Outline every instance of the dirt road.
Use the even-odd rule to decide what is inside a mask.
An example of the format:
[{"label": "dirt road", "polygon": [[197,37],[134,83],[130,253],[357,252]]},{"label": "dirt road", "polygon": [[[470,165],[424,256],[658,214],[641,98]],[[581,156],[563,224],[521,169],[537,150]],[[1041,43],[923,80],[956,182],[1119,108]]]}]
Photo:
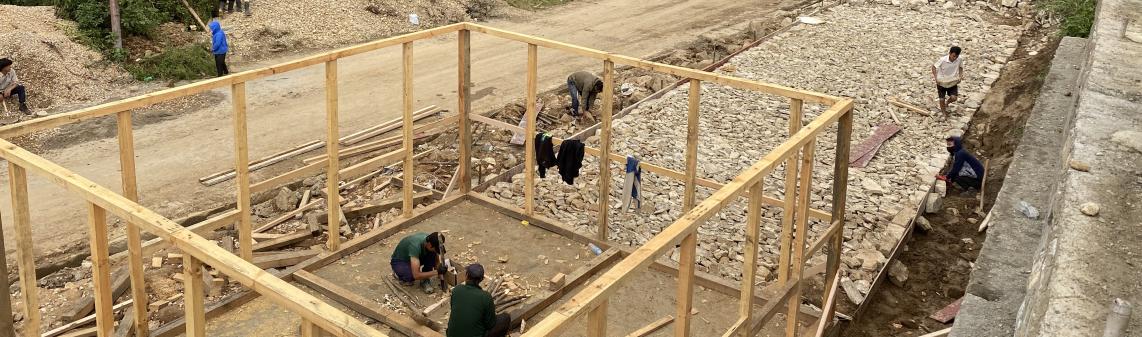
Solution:
[{"label": "dirt road", "polygon": [[[489,23],[497,27],[627,55],[645,56],[694,39],[704,32],[761,19],[791,0],[717,0],[695,1],[668,0],[578,2],[537,13],[531,18]],[[197,178],[233,166],[231,106],[228,99],[217,105],[186,112],[179,118],[137,128],[135,136],[141,203],[171,218],[234,201],[233,183],[206,187],[198,183]],[[257,158],[323,137],[325,121],[323,81],[325,68],[320,65],[248,83],[250,158]],[[400,48],[391,48],[342,60],[339,65],[341,133],[346,134],[400,116]],[[523,98],[525,85],[526,45],[473,34],[473,108],[478,111]],[[86,243],[85,211],[81,201],[41,178],[29,177],[35,247],[37,256],[70,245]],[[456,84],[456,40],[443,38],[415,44],[415,106],[434,104],[454,111]],[[119,164],[114,139],[88,142],[44,153],[47,158],[116,191],[119,187]],[[602,63],[551,50],[540,50],[540,89],[558,86],[569,72],[582,69],[599,72]],[[9,250],[13,249],[9,194],[5,191],[0,198]],[[300,165],[297,161],[254,172],[255,181]],[[7,189],[6,172],[1,186]]]}]

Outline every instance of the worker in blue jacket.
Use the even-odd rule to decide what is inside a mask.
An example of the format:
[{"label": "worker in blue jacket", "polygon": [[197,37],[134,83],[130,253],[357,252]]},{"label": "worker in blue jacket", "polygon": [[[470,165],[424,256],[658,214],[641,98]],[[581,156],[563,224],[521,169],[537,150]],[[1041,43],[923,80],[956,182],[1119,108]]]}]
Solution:
[{"label": "worker in blue jacket", "polygon": [[215,58],[216,70],[219,77],[225,76],[229,74],[229,70],[226,64],[226,55],[228,52],[228,43],[225,33],[222,29],[220,23],[216,18],[209,23],[209,28],[212,35],[212,52]]},{"label": "worker in blue jacket", "polygon": [[984,168],[980,161],[966,150],[963,146],[963,141],[961,137],[957,136],[948,136],[946,140],[947,151],[952,154],[952,168],[944,175],[938,175],[937,179],[945,181],[949,191],[954,184],[966,192],[972,189],[979,190],[981,185],[984,174]]}]

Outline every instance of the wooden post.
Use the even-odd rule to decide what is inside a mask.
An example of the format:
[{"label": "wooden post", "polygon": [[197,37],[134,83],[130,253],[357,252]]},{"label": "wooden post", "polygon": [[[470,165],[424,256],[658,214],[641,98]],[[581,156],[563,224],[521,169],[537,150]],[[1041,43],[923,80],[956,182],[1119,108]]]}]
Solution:
[{"label": "wooden post", "polygon": [[338,92],[338,82],[337,59],[326,61],[325,66],[326,83],[327,135],[326,145],[327,151],[327,193],[328,240],[327,247],[331,252],[340,249],[340,214],[339,157]]},{"label": "wooden post", "polygon": [[461,193],[466,194],[471,191],[471,148],[472,142],[470,121],[468,117],[471,107],[470,93],[471,83],[470,38],[471,32],[467,30],[460,30],[458,40],[458,114],[459,150],[458,181]]},{"label": "wooden post", "polygon": [[120,13],[118,4],[118,0],[109,0],[109,8],[111,23],[111,28],[114,45],[114,50],[117,52],[123,49],[122,37],[120,19]]},{"label": "wooden post", "polygon": [[301,331],[300,333],[302,337],[321,337],[324,335],[321,329],[311,322],[309,320],[303,319],[300,327]]},{"label": "wooden post", "polygon": [[525,131],[525,153],[524,206],[525,214],[529,215],[534,215],[536,163],[535,149],[537,145],[535,141],[535,136],[537,132],[537,113],[536,108],[538,53],[538,47],[533,44],[528,44],[527,85],[527,99]]},{"label": "wooden post", "polygon": [[678,286],[676,299],[677,303],[675,328],[674,333],[674,337],[687,337],[690,333],[691,312],[692,308],[694,279],[695,274],[696,258],[697,235],[696,231],[686,235],[682,240],[679,248],[680,252],[679,267]]},{"label": "wooden post", "polygon": [[405,42],[403,45],[402,55],[403,63],[403,105],[404,109],[403,126],[403,148],[405,152],[403,170],[403,177],[405,184],[403,184],[403,204],[402,215],[406,218],[412,217],[413,211],[413,199],[415,178],[414,171],[415,160],[414,155],[413,122],[413,42]]},{"label": "wooden post", "polygon": [[599,187],[599,195],[598,240],[606,242],[608,238],[610,187],[611,178],[610,169],[611,122],[614,102],[614,63],[609,60],[604,61],[603,80],[604,85],[601,112],[601,128],[599,166],[600,170]]},{"label": "wooden post", "polygon": [[688,211],[694,207],[695,203],[695,192],[696,186],[698,141],[699,123],[699,117],[701,86],[700,81],[696,79],[690,79],[689,96],[688,123],[686,154],[686,175],[684,183],[685,187],[683,205],[683,212]]},{"label": "wooden post", "polygon": [[184,292],[186,331],[186,337],[205,337],[205,332],[206,324],[205,320],[204,291],[204,286],[202,278],[202,262],[188,254],[184,253],[183,260]]},{"label": "wooden post", "polygon": [[253,261],[252,248],[253,242],[252,238],[250,180],[249,175],[249,163],[247,131],[247,120],[246,90],[244,82],[232,84],[232,95],[234,114],[234,128],[236,156],[235,163],[237,194],[237,206],[239,218],[238,227],[240,256],[247,261]]},{"label": "wooden post", "polygon": [[788,301],[787,310],[786,337],[797,336],[797,317],[800,311],[801,296],[803,289],[802,275],[805,258],[804,254],[808,222],[808,212],[812,187],[812,171],[816,139],[810,139],[801,150],[800,185],[797,198],[797,203],[795,232],[791,249],[792,253],[791,257],[790,276],[789,280],[797,283]]},{"label": "wooden post", "polygon": [[[147,324],[147,299],[142,256],[143,250],[141,232],[137,224],[129,223],[126,227],[128,250],[128,262],[130,274],[131,293],[134,300],[131,314],[135,316],[132,321],[136,337],[147,337],[149,333],[149,328]],[[121,180],[124,197],[132,201],[138,202],[138,196],[132,121],[132,113],[128,111],[117,112],[117,121],[119,148],[121,168]]]},{"label": "wooden post", "polygon": [[22,295],[24,306],[24,333],[28,336],[40,336],[41,315],[39,306],[37,281],[28,196],[26,170],[22,167],[16,165],[9,161],[10,188],[14,225],[16,231],[17,257]]},{"label": "wooden post", "polygon": [[[847,197],[848,175],[853,117],[852,108],[839,117],[836,145],[836,149],[833,178],[832,199],[832,213],[834,222],[839,222],[840,229],[824,248],[827,256],[825,278],[827,283],[825,289],[830,289],[836,286],[833,282],[840,269],[845,217],[845,205]],[[823,308],[822,319],[827,318],[831,320],[835,312],[835,302],[834,305]]]},{"label": "wooden post", "polygon": [[[785,164],[784,194],[782,220],[782,228],[779,234],[781,237],[779,249],[780,253],[777,271],[778,275],[777,283],[779,287],[784,287],[787,283],[789,278],[790,252],[790,247],[793,236],[793,225],[795,209],[795,201],[798,171],[798,162],[799,154],[795,152],[789,156]],[[789,135],[791,136],[799,131],[802,125],[803,109],[803,102],[798,99],[791,99],[790,106]]]},{"label": "wooden post", "polygon": [[[7,276],[0,279],[0,337],[16,337],[11,306],[10,286]],[[4,234],[2,228],[2,223],[0,223],[0,275],[8,275],[8,269],[6,255],[6,249],[4,243]]]},{"label": "wooden post", "polygon": [[[749,189],[749,198],[747,212],[746,235],[742,284],[739,302],[739,316],[747,323],[751,322],[754,288],[757,267],[759,232],[762,215],[762,203],[764,184],[764,178]],[[749,336],[750,329],[742,329],[742,336]]]},{"label": "wooden post", "polygon": [[88,203],[88,224],[92,264],[92,277],[94,285],[95,311],[97,332],[99,337],[110,337],[114,330],[115,320],[112,308],[113,304],[110,274],[109,255],[106,214],[104,209],[92,203]]},{"label": "wooden post", "polygon": [[606,332],[607,324],[607,311],[608,301],[604,300],[597,306],[589,311],[587,319],[587,337],[603,337],[607,336]]}]

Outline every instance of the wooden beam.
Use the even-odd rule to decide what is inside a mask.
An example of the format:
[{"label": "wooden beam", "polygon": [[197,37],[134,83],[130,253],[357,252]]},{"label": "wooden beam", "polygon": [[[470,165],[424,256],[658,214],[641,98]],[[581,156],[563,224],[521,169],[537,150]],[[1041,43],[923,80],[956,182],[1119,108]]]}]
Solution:
[{"label": "wooden beam", "polygon": [[253,264],[263,269],[286,267],[296,265],[313,257],[318,255],[321,252],[317,250],[299,250],[266,255],[257,255],[254,257]]},{"label": "wooden beam", "polygon": [[829,227],[821,235],[818,239],[813,242],[805,252],[804,256],[812,256],[827,244],[830,244],[835,235],[839,234],[843,229],[842,221],[838,219],[830,223]]},{"label": "wooden beam", "polygon": [[326,141],[327,145],[327,167],[326,171],[327,177],[327,214],[329,227],[327,248],[332,251],[338,250],[340,246],[340,236],[339,232],[340,220],[339,167],[338,144],[339,129],[338,120],[338,73],[336,60],[332,60],[325,63],[325,73],[327,137]]},{"label": "wooden beam", "polygon": [[808,256],[804,255],[808,228],[808,210],[812,192],[812,170],[815,158],[815,150],[816,142],[815,138],[809,140],[804,146],[802,150],[799,187],[797,198],[796,222],[792,248],[790,271],[790,278],[798,281],[799,286],[795,287],[787,305],[786,337],[793,337],[797,336],[797,323],[803,289],[801,280],[805,262]]},{"label": "wooden beam", "polygon": [[339,175],[339,179],[351,179],[362,176],[388,165],[399,162],[405,159],[406,154],[410,151],[411,147],[402,147],[404,148],[389,152],[340,170]]},{"label": "wooden beam", "polygon": [[[43,333],[42,335],[36,335],[40,337],[51,337],[58,336],[66,332],[79,327],[90,324],[96,320],[96,315],[92,314],[75,321],[63,325]],[[133,300],[129,299],[113,306],[112,310],[120,310],[132,304]]]},{"label": "wooden beam", "polygon": [[[344,208],[343,212],[346,218],[354,218],[383,212],[393,208],[400,207],[403,203],[403,196],[397,196],[384,199],[380,201],[364,205]],[[422,191],[414,194],[414,204],[419,204],[425,202],[433,197],[433,192],[429,191]],[[324,212],[319,212],[314,214],[319,222],[318,224],[324,224],[322,217],[324,217]]]},{"label": "wooden beam", "polygon": [[687,145],[685,154],[686,166],[684,178],[684,187],[683,210],[687,211],[693,208],[695,204],[696,179],[697,175],[697,160],[699,137],[700,99],[701,91],[701,84],[699,80],[691,79],[688,93],[688,104]]},{"label": "wooden beam", "polygon": [[[144,275],[142,236],[138,226],[128,223],[125,229],[126,233],[129,273],[132,294],[132,298],[136,299],[133,309],[128,314],[133,316],[128,323],[133,324],[136,337],[147,337],[147,302],[146,287]],[[137,184],[133,131],[130,111],[120,111],[117,115],[117,137],[119,148],[121,175],[121,183],[124,197],[135,202],[139,200]]]},{"label": "wooden beam", "polygon": [[[199,235],[204,235],[215,230],[232,224],[236,222],[238,217],[237,210],[230,210],[208,219],[199,222],[184,228]],[[142,255],[146,256],[169,246],[169,241],[159,237],[145,242],[142,246]],[[116,260],[128,256],[128,251],[123,251],[112,256],[112,260]]]},{"label": "wooden beam", "polygon": [[511,314],[512,321],[511,326],[515,326],[524,320],[535,316],[580,285],[584,283],[600,271],[609,266],[619,259],[621,256],[619,249],[610,248],[586,263],[587,264],[568,275],[564,284],[547,296],[537,301],[530,301],[521,308],[514,311]]},{"label": "wooden beam", "polygon": [[607,328],[607,313],[608,301],[604,300],[589,311],[587,318],[587,337],[605,337]]},{"label": "wooden beam", "polygon": [[[823,308],[835,307],[839,287],[840,273],[834,276],[828,284],[832,284],[834,286],[828,289],[825,295],[825,300]],[[819,319],[818,324],[815,325],[816,337],[823,337],[823,335],[826,331],[829,323],[833,320],[831,316],[822,315]]]},{"label": "wooden beam", "polygon": [[[322,148],[326,144],[321,140],[316,140],[291,148],[272,154],[249,163],[248,171],[251,172],[264,168],[298,155]],[[229,169],[199,178],[199,182],[207,186],[211,186],[234,178],[237,174],[234,169]]]},{"label": "wooden beam", "polygon": [[402,47],[403,91],[402,89],[404,114],[403,121],[404,155],[404,165],[402,170],[404,180],[410,183],[403,186],[403,196],[404,200],[402,208],[402,215],[406,218],[411,217],[413,213],[413,183],[415,183],[414,167],[415,165],[413,139],[412,140],[413,118],[413,41],[403,43]]},{"label": "wooden beam", "polygon": [[432,329],[417,323],[407,316],[386,309],[377,302],[361,296],[350,290],[337,285],[308,271],[302,270],[294,273],[294,279],[300,283],[367,317],[378,321],[405,335],[429,337],[442,337],[443,335]]},{"label": "wooden beam", "polygon": [[[0,296],[0,337],[15,337],[16,333],[14,325],[12,307],[11,302],[12,298],[10,288],[9,277],[0,278],[0,294],[10,294],[6,296]],[[4,244],[5,236],[3,232],[2,220],[0,220],[0,275],[8,275],[7,251]]]},{"label": "wooden beam", "polygon": [[[79,320],[95,311],[96,307],[96,296],[101,294],[97,292],[87,295],[79,299],[72,308],[73,311],[68,314],[60,317],[64,320],[69,321],[74,321]],[[112,274],[112,279],[110,288],[112,301],[117,300],[128,288],[130,275],[127,268],[121,268]]]},{"label": "wooden beam", "polygon": [[292,211],[286,213],[252,230],[253,233],[261,233],[289,220],[311,208],[320,204],[324,199],[318,198]]},{"label": "wooden beam", "polygon": [[184,295],[185,317],[187,318],[186,333],[187,337],[206,337],[206,329],[204,300],[205,296],[204,289],[204,285],[202,281],[202,262],[187,253],[183,255]]},{"label": "wooden beam", "polygon": [[534,210],[535,198],[535,181],[537,161],[535,150],[538,145],[535,138],[537,131],[537,111],[536,107],[537,83],[537,46],[529,43],[528,48],[527,74],[526,78],[527,86],[526,92],[527,98],[526,102],[525,129],[524,133],[525,145],[525,164],[524,169],[525,173],[524,184],[524,207],[525,213],[531,215],[535,214]]},{"label": "wooden beam", "polygon": [[939,337],[949,335],[952,329],[951,327],[933,332],[920,336],[918,337]]},{"label": "wooden beam", "polygon": [[108,229],[105,210],[93,204],[88,203],[88,226],[90,242],[92,265],[92,277],[94,292],[97,334],[102,337],[110,337],[113,332],[115,320],[112,310],[113,303],[110,273],[108,239]]},{"label": "wooden beam", "polygon": [[313,323],[303,319],[300,328],[300,335],[303,337],[323,337],[323,332],[315,325]]},{"label": "wooden beam", "polygon": [[96,327],[91,327],[75,330],[62,335],[60,337],[93,337],[98,336],[101,331],[99,327],[95,326]]},{"label": "wooden beam", "polygon": [[742,322],[748,322],[752,316],[754,285],[756,277],[759,239],[762,215],[762,198],[764,186],[764,179],[750,188],[750,196],[747,211],[746,236],[744,252],[743,273],[738,314]]},{"label": "wooden beam", "polygon": [[328,161],[318,161],[292,170],[283,174],[255,183],[251,186],[251,193],[255,194],[270,190],[293,182],[309,176],[322,172],[323,167],[328,165]]},{"label": "wooden beam", "polygon": [[240,256],[247,261],[252,261],[252,249],[253,241],[250,235],[252,233],[251,214],[252,210],[251,203],[249,169],[249,155],[247,133],[247,117],[246,90],[245,83],[234,83],[231,88],[234,113],[234,126],[235,158],[237,206],[239,218],[237,227]]},{"label": "wooden beam", "polygon": [[[783,286],[788,283],[790,275],[788,266],[790,265],[792,242],[794,231],[795,208],[798,171],[798,159],[801,153],[792,153],[784,164],[785,174],[784,182],[781,224],[782,228],[779,232],[780,238],[777,284]],[[788,131],[790,135],[797,133],[802,126],[803,112],[803,101],[791,98]]]},{"label": "wooden beam", "polygon": [[684,236],[678,249],[680,253],[678,279],[678,284],[676,300],[677,304],[676,309],[677,321],[675,325],[674,336],[679,337],[685,337],[690,335],[690,322],[691,318],[689,313],[692,309],[694,280],[696,261],[697,234],[696,231]]},{"label": "wooden beam", "polygon": [[457,169],[460,191],[464,195],[471,191],[471,145],[472,141],[471,132],[471,125],[468,119],[471,111],[471,97],[470,90],[472,85],[471,78],[471,65],[470,30],[463,29],[458,32],[458,88],[457,92],[458,98],[458,142],[459,164]]},{"label": "wooden beam", "polygon": [[17,261],[24,311],[24,334],[37,337],[40,333],[41,317],[38,295],[39,290],[37,280],[32,234],[28,194],[27,178],[25,168],[9,160],[9,179],[14,225],[16,236],[15,241],[17,245]]},{"label": "wooden beam", "polygon": [[[853,118],[852,105],[843,110],[843,115],[839,117],[837,131],[835,160],[834,164],[832,196],[832,214],[838,215],[836,219],[837,233],[833,235],[833,239],[827,247],[827,254],[825,279],[830,280],[840,273],[841,257],[845,219],[845,206],[847,198],[848,174]],[[835,303],[822,309],[822,317],[834,317],[835,309]],[[824,285],[827,289],[836,287],[838,283]]]},{"label": "wooden beam", "polygon": [[[228,311],[239,307],[258,297],[259,293],[251,291],[243,291],[238,293],[228,296],[221,301],[208,305],[205,312],[206,319],[211,319],[219,316]],[[185,330],[186,320],[184,316],[179,318],[156,329],[152,332],[152,336],[157,337],[174,337],[183,335]]]},{"label": "wooden beam", "polygon": [[610,195],[611,169],[610,161],[605,159],[611,155],[611,129],[614,100],[614,63],[608,60],[603,63],[603,81],[604,85],[601,110],[600,147],[599,164],[600,173],[598,206],[599,210],[597,235],[600,241],[608,241]]},{"label": "wooden beam", "polygon": [[307,229],[303,229],[290,234],[289,234],[273,239],[262,241],[252,247],[253,251],[260,252],[282,248],[287,246],[304,240],[313,237],[313,233]]},{"label": "wooden beam", "polygon": [[123,313],[123,317],[115,328],[113,336],[116,337],[128,337],[136,334],[136,328],[135,319],[134,308],[129,308]]},{"label": "wooden beam", "polygon": [[649,335],[670,324],[674,320],[673,316],[668,315],[662,318],[632,332],[625,337],[644,337]]}]

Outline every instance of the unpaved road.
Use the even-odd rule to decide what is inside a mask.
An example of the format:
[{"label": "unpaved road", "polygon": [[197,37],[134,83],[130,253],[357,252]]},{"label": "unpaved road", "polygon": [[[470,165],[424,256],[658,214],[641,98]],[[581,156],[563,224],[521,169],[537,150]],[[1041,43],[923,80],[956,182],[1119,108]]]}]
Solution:
[{"label": "unpaved road", "polygon": [[[693,1],[671,0],[604,0],[593,2],[579,2],[533,14],[533,18],[491,22],[492,26],[628,55],[646,56],[694,39],[702,33],[765,18],[790,0],[713,0]],[[135,132],[138,174],[142,204],[172,218],[235,201],[233,183],[204,187],[197,178],[232,166],[234,147],[229,98],[220,104],[189,112],[174,120],[138,127]],[[248,83],[250,157],[254,159],[322,137],[325,133],[324,66],[318,65]],[[400,47],[394,47],[341,60],[339,66],[341,134],[345,134],[401,116]],[[477,112],[524,98],[526,45],[473,33],[473,107]],[[81,200],[42,178],[30,176],[30,191],[36,255],[40,255],[73,244],[86,244],[85,208]],[[456,71],[456,44],[454,38],[442,38],[415,43],[415,106],[420,107],[433,104],[455,111]],[[42,154],[47,158],[116,191],[120,188],[117,148],[114,138],[79,144]],[[558,86],[568,73],[581,69],[601,71],[601,62],[551,50],[540,49],[540,89]],[[14,250],[7,173],[2,176],[2,204],[8,251]],[[300,165],[298,159],[253,173],[254,182]]]}]

